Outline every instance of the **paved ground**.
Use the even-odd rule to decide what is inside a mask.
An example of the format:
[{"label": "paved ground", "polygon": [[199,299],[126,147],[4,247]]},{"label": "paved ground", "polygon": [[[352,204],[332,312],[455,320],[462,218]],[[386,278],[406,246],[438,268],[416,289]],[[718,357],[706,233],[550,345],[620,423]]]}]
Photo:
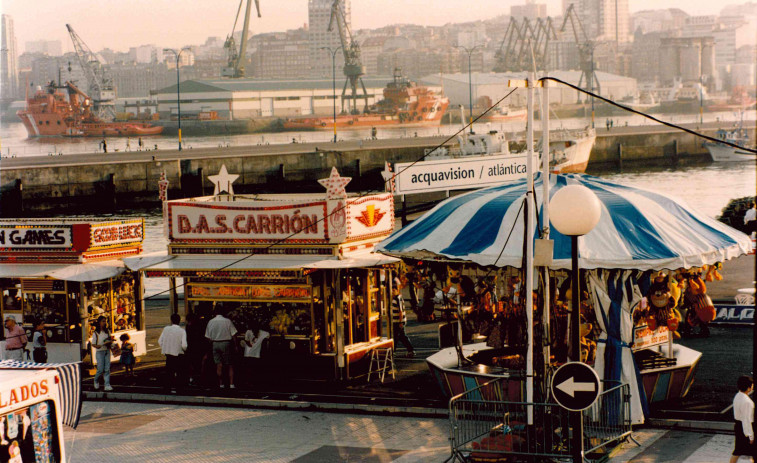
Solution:
[{"label": "paved ground", "polygon": [[[81,422],[77,430],[66,429],[65,438],[70,463],[91,462],[121,463],[152,462],[210,462],[379,463],[443,462],[449,455],[448,420],[442,419],[344,414],[332,413],[157,404],[85,402]],[[728,461],[734,436],[723,433],[643,428],[635,431],[634,436],[641,444],[640,448],[629,441],[609,460],[613,463],[662,463],[666,462],[715,463]]]}]

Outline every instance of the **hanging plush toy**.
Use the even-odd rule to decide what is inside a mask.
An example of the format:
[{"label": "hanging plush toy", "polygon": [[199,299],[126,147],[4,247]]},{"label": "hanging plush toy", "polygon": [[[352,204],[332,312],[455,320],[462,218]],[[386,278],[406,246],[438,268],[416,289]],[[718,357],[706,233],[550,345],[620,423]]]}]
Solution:
[{"label": "hanging plush toy", "polygon": [[676,340],[681,337],[677,330],[682,317],[676,308],[676,302],[670,290],[667,276],[661,272],[654,279],[652,283],[648,294],[649,312],[646,318],[647,324],[651,330],[655,330],[659,326],[667,326],[669,330]]},{"label": "hanging plush toy", "polygon": [[700,326],[704,335],[709,333],[707,325],[716,318],[716,310],[712,301],[706,294],[707,289],[705,283],[701,277],[700,269],[692,269],[688,276],[685,297],[687,304],[690,308],[687,313],[687,323],[691,326]]},{"label": "hanging plush toy", "polygon": [[722,281],[722,275],[718,272],[722,267],[722,263],[717,263],[712,265],[703,267],[703,269],[706,269],[705,279],[707,282],[718,281]]}]

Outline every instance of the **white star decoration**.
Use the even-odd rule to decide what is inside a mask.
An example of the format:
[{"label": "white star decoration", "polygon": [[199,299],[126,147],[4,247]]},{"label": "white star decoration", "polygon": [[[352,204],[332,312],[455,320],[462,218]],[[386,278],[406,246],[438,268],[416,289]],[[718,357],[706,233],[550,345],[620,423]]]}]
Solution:
[{"label": "white star decoration", "polygon": [[341,177],[335,167],[332,167],[330,177],[325,179],[319,179],[318,182],[327,189],[327,199],[332,199],[345,198],[346,196],[345,186],[352,180],[348,177]]},{"label": "white star decoration", "polygon": [[234,195],[232,183],[240,176],[236,174],[229,174],[225,165],[225,163],[217,175],[212,175],[207,177],[214,185],[214,191],[213,195],[218,195],[224,192]]},{"label": "white star decoration", "polygon": [[394,173],[392,170],[391,164],[389,162],[385,162],[385,169],[381,173],[385,183],[385,191],[394,193],[395,188],[395,184]]}]

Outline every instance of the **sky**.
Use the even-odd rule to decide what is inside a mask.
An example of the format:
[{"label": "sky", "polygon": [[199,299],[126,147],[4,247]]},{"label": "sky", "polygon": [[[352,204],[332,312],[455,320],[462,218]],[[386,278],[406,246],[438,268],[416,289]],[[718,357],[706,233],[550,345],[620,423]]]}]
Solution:
[{"label": "sky", "polygon": [[[64,52],[74,50],[64,24],[70,24],[89,47],[96,51],[107,48],[117,51],[128,51],[129,47],[152,44],[162,47],[177,47],[202,44],[208,36],[226,37],[231,31],[238,6],[239,0],[0,0],[0,11],[13,17],[19,52],[23,52],[25,42],[37,40],[61,40]],[[375,28],[391,24],[406,23],[435,26],[449,23],[487,19],[504,14],[508,14],[512,5],[524,4],[526,0],[352,0],[352,29]],[[260,0],[262,17],[252,16],[250,28],[253,33],[280,31],[302,27],[307,21],[307,0]],[[648,9],[677,7],[693,15],[717,14],[727,4],[744,2],[743,0],[725,1],[701,0],[628,0],[631,12]],[[539,3],[547,3],[548,15],[560,15],[561,0],[535,0]]]}]

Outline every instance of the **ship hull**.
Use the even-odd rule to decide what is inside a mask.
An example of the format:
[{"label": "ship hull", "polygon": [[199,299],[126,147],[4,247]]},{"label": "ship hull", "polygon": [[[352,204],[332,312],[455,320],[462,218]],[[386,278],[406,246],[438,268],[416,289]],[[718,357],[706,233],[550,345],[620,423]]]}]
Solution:
[{"label": "ship hull", "polygon": [[748,152],[748,151],[720,144],[713,144],[707,143],[706,146],[714,162],[727,162],[750,161],[757,159],[757,155]]},{"label": "ship hull", "polygon": [[[356,115],[354,116],[345,116],[336,118],[336,127],[343,130],[356,129],[361,129],[373,127],[384,127],[388,126],[413,128],[418,127],[439,126],[441,122],[441,116],[431,120],[426,120],[406,122],[401,121],[395,116],[363,115]],[[333,130],[334,126],[334,118],[308,118],[306,119],[290,119],[285,121],[283,125],[284,129],[289,130],[322,130],[324,131]]]},{"label": "ship hull", "polygon": [[77,126],[69,126],[61,114],[53,113],[36,114],[28,111],[19,111],[17,114],[27,131],[29,137],[63,136],[68,137],[124,137],[158,135],[163,132],[163,127],[145,123],[127,122],[97,123],[82,123]]},{"label": "ship hull", "polygon": [[525,121],[527,118],[527,110],[517,111],[512,111],[507,114],[503,114],[497,113],[490,115],[486,115],[479,119],[479,122],[486,122],[497,123],[510,122]]},{"label": "ship hull", "polygon": [[[559,149],[551,148],[551,156],[550,169],[552,173],[584,173],[588,165],[591,153],[596,137],[593,131],[584,136],[572,138],[564,142],[560,141],[555,143],[564,145]],[[550,147],[555,147],[554,142]]]}]

